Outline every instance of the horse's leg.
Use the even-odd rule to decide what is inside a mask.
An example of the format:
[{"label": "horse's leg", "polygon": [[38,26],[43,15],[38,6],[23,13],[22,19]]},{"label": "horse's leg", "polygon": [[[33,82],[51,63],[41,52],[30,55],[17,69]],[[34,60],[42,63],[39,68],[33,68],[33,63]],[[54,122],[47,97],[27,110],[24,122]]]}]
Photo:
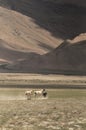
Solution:
[{"label": "horse's leg", "polygon": [[35,99],[37,97],[37,93],[35,91],[34,95],[35,93]]},{"label": "horse's leg", "polygon": [[27,96],[27,100],[31,100],[31,94],[28,94]]},{"label": "horse's leg", "polygon": [[30,101],[31,99],[31,93],[30,95]]}]

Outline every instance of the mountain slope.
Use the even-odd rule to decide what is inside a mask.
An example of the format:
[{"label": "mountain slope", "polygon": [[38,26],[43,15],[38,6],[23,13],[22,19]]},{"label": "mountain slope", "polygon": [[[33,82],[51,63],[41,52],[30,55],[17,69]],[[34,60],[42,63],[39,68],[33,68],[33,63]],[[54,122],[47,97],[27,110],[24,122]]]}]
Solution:
[{"label": "mountain slope", "polygon": [[[31,62],[32,59],[35,64],[34,58],[36,58],[36,56],[39,60],[40,55],[36,53],[30,52],[25,52],[20,50],[20,51],[13,48],[14,47],[9,46],[9,44],[2,40],[0,40],[0,72],[28,72],[29,68],[30,70],[32,65]],[[26,64],[25,62],[26,60]],[[37,63],[37,60],[36,61]]]},{"label": "mountain slope", "polygon": [[58,47],[51,52],[47,54],[45,54],[43,58],[45,61],[45,66],[46,70],[49,69],[47,70],[52,70],[52,72],[66,74],[86,74],[86,34],[81,34],[83,35],[78,36],[72,40],[69,40],[65,41]]},{"label": "mountain slope", "polygon": [[[0,0],[0,54],[0,72],[43,72],[52,73],[73,74],[86,74],[85,70],[86,68],[86,64],[85,60],[86,54],[86,34],[84,34],[86,31],[86,4],[85,0],[71,0],[73,1],[65,0],[57,0],[59,1],[53,0]],[[74,39],[72,40],[67,40],[69,39]],[[81,35],[78,34],[83,34]]]},{"label": "mountain slope", "polygon": [[[33,55],[32,53],[28,55],[29,56],[25,59],[23,59],[14,63],[14,64],[9,63],[5,68],[10,70],[14,72],[25,72],[48,73],[65,74],[73,74],[86,75],[86,57],[86,34],[83,34],[77,37],[72,40],[68,40],[64,41],[61,45],[52,51],[44,55],[37,55],[34,53]],[[83,40],[79,40],[82,39],[83,37]]]},{"label": "mountain slope", "polygon": [[31,18],[21,14],[14,11],[13,11],[0,7],[0,39],[4,40],[5,41],[11,46],[15,49],[23,51],[35,52],[41,54],[43,54],[51,50],[53,49],[51,48],[54,48],[59,45],[59,40],[55,38],[47,31],[43,29],[36,25],[32,19]]},{"label": "mountain slope", "polygon": [[85,0],[71,0],[73,1],[67,0],[0,0],[0,5],[6,7],[4,8],[8,8],[10,10],[15,10],[16,12],[20,12],[20,13],[25,15],[31,18],[33,18],[32,19],[36,25],[37,25],[41,28],[45,29],[49,32],[55,37],[57,38],[64,39],[64,40],[73,38],[81,33],[82,33],[86,32],[86,24],[85,26],[86,20],[86,4]]},{"label": "mountain slope", "polygon": [[[16,16],[19,20],[18,16],[19,17],[21,18],[23,23],[24,23],[24,17],[22,18],[19,16],[15,14],[15,16],[14,15],[14,13],[12,13],[12,10],[16,10],[15,11],[25,15],[28,16],[29,20],[28,22],[29,24],[28,26],[27,22],[25,25],[27,29],[25,30],[30,29],[30,28],[27,27],[30,26],[28,27],[36,26],[31,29],[33,30],[37,33],[36,31],[39,31],[38,34],[43,35],[44,35],[45,39],[43,42],[39,38],[39,42],[40,42],[44,45],[40,47],[42,47],[46,45],[47,43],[50,47],[52,47],[54,43],[54,47],[58,46],[59,43],[61,43],[61,41],[59,41],[59,38],[63,40],[64,38],[64,40],[73,38],[81,33],[82,33],[86,32],[86,4],[85,0],[71,0],[73,1],[67,0],[0,0],[0,6],[4,7],[10,10],[8,11],[11,12],[10,17],[13,16],[15,17],[14,18],[12,17],[13,20],[16,21]],[[52,40],[50,39],[52,43],[52,45],[49,45],[50,43],[50,41],[48,41],[48,34],[50,37],[54,36]],[[31,36],[30,40],[33,40],[32,42],[34,42],[40,44],[40,43],[38,43],[38,40],[35,40]],[[15,32],[22,32],[22,30],[18,28],[17,28]],[[27,42],[28,38],[24,37]],[[44,31],[41,33],[40,29]],[[47,42],[46,39],[46,35],[47,37]],[[20,24],[22,24],[21,21]],[[36,29],[39,28],[39,30]],[[6,15],[8,14],[3,14]],[[13,24],[15,25],[14,22]],[[29,34],[30,35],[31,31]],[[56,37],[56,39],[54,38]],[[6,13],[6,10],[5,11]],[[26,17],[25,18],[26,20]],[[12,21],[11,22],[12,24]],[[25,35],[25,32],[24,33]],[[34,34],[33,36],[34,37]],[[51,35],[53,36],[50,36]],[[55,42],[54,40],[55,39]]]}]

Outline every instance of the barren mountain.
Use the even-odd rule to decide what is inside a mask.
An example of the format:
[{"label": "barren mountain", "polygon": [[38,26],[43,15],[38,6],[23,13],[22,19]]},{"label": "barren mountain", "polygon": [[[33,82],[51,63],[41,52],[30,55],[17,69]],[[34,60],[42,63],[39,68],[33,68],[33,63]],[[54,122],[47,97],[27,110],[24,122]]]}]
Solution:
[{"label": "barren mountain", "polygon": [[[85,26],[86,20],[86,4],[85,0],[51,0],[0,0],[0,5],[10,10],[16,10],[14,11],[19,12],[32,19],[29,25],[30,25],[32,21],[34,22],[36,26],[40,27],[40,28],[48,31],[52,35],[57,38],[64,39],[69,39],[73,38],[81,33],[82,33],[86,32],[86,24]],[[28,22],[29,24],[29,21]]]},{"label": "barren mountain", "polygon": [[43,58],[45,62],[45,68],[55,73],[66,74],[82,74],[82,75],[86,74],[86,59],[85,61],[86,57],[86,34],[83,34],[78,36],[72,40],[67,40],[65,41],[58,47],[51,52],[45,55],[44,56]]},{"label": "barren mountain", "polygon": [[0,54],[0,65],[1,63],[0,70],[1,72],[5,71],[12,72],[43,72],[52,73],[73,74],[82,74],[86,73],[84,70],[86,69],[86,64],[85,60],[86,54],[85,50],[86,46],[86,33],[85,35],[86,29],[86,4],[85,0],[71,0],[73,1],[67,0],[15,0],[0,0]]},{"label": "barren mountain", "polygon": [[31,18],[14,11],[13,11],[0,7],[0,39],[2,39],[8,43],[9,45],[9,46],[13,47],[13,48],[18,50],[25,51],[35,52],[41,54],[45,53],[53,48],[55,48],[57,44],[58,47],[59,41],[59,40],[55,38],[47,31],[41,28],[34,23],[33,19],[31,19]]},{"label": "barren mountain", "polygon": [[[85,61],[86,55],[86,34],[82,34],[71,40],[67,40],[63,42],[60,46],[48,53],[43,55],[41,55],[33,53],[29,53],[27,58],[25,59],[23,59],[12,64],[13,63],[11,63],[6,66],[5,65],[5,69],[9,69],[9,71],[11,70],[15,72],[19,71],[20,72],[25,72],[48,73],[65,74],[73,74],[85,75],[86,73],[86,59]],[[84,40],[81,40],[82,39]]]}]

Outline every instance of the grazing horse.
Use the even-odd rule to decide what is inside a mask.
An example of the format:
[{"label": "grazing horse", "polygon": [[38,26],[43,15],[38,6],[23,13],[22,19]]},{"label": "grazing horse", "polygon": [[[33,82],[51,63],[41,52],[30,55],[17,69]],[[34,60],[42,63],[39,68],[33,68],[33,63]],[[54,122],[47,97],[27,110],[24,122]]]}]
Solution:
[{"label": "grazing horse", "polygon": [[33,90],[29,90],[25,92],[26,97],[27,95],[27,100],[31,99],[31,97]]}]

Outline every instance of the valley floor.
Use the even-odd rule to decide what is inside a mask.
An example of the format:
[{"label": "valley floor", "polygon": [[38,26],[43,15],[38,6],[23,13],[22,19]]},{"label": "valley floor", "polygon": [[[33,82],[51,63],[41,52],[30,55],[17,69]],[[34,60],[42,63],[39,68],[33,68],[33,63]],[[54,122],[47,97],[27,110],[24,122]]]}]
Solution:
[{"label": "valley floor", "polygon": [[71,99],[49,99],[41,100],[43,99],[37,100],[31,100],[9,101],[0,101],[0,130],[86,130],[86,100],[84,99],[78,99],[80,100],[69,98]]},{"label": "valley floor", "polygon": [[[0,77],[0,130],[86,130],[86,88],[82,89],[81,90],[82,86],[86,87],[86,77],[84,76],[71,76],[53,75],[49,75],[21,74],[12,74],[6,73],[8,74],[1,74]],[[41,85],[42,85],[43,89],[46,85],[46,89],[48,94],[47,98],[37,97],[36,99],[33,94],[31,100],[27,100],[25,96],[25,91],[29,89],[34,89],[32,90],[40,89]],[[55,84],[58,88],[59,85],[68,86],[68,88],[64,89],[56,89],[54,88]],[[81,86],[80,89],[76,89],[79,87],[72,89],[71,86],[74,87],[74,85],[79,86]],[[33,88],[29,88],[30,85],[34,86]],[[51,85],[51,89],[50,89],[48,85]]]},{"label": "valley floor", "polygon": [[0,88],[0,130],[86,130],[86,90],[76,89],[47,89],[48,94],[47,98],[40,97],[34,98],[36,97],[32,97],[31,100],[27,100],[24,94],[24,93],[26,89],[16,89],[18,88],[12,89],[4,88]]},{"label": "valley floor", "polygon": [[56,87],[58,88],[61,84],[63,87],[63,89],[66,85],[67,87],[67,88],[71,86],[72,88],[72,85],[74,89],[74,87],[79,88],[77,87],[84,88],[82,87],[86,88],[86,76],[70,76],[62,75],[46,74],[47,75],[43,74],[34,74],[18,73],[0,73],[0,88],[1,86],[4,87],[4,85],[8,87],[12,87],[14,84],[14,88],[15,86],[18,87],[25,87],[26,84],[26,87],[40,87],[40,85],[43,86],[41,85],[48,87],[50,86],[50,88]]}]

